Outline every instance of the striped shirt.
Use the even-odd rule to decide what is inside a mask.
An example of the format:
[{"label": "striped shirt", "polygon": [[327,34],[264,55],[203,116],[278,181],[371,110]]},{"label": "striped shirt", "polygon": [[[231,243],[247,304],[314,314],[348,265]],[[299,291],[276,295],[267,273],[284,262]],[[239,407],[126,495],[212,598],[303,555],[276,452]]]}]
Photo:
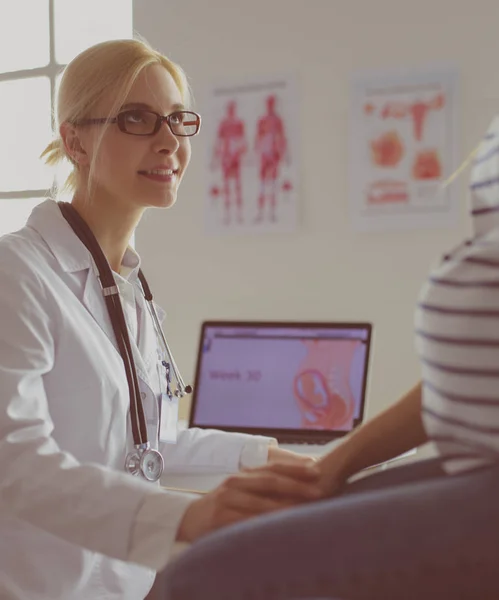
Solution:
[{"label": "striped shirt", "polygon": [[480,146],[473,166],[470,185],[471,211],[474,236],[443,257],[421,292],[415,317],[416,345],[422,366],[423,400],[423,421],[430,440],[434,441],[447,471],[453,473],[473,468],[499,459],[499,119],[495,119]]}]

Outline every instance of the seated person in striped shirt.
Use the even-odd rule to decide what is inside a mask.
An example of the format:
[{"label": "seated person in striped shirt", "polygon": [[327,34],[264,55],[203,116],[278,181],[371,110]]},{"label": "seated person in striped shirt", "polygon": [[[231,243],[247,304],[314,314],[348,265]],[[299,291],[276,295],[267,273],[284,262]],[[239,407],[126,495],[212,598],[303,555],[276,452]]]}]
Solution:
[{"label": "seated person in striped shirt", "polygon": [[499,117],[494,120],[476,153],[471,178],[471,212],[474,236],[443,257],[422,290],[416,313],[416,344],[422,367],[422,380],[394,405],[350,434],[343,443],[320,461],[328,494],[333,494],[353,475],[364,468],[387,460],[429,441],[434,442],[442,459],[442,466],[447,473],[458,473],[499,460],[499,134]]},{"label": "seated person in striped shirt", "polygon": [[[478,150],[471,182],[472,202],[471,212],[475,231],[474,237],[444,257],[422,290],[416,316],[417,346],[422,365],[422,380],[390,409],[353,431],[318,463],[323,495],[340,497],[238,524],[204,540],[168,568],[165,578],[165,600],[180,598],[324,598],[499,598],[497,571],[497,509],[499,453],[499,118],[493,125]],[[435,442],[441,457],[397,468],[344,485],[350,477],[362,469],[387,460],[430,440]],[[445,474],[462,473],[455,478]]]}]

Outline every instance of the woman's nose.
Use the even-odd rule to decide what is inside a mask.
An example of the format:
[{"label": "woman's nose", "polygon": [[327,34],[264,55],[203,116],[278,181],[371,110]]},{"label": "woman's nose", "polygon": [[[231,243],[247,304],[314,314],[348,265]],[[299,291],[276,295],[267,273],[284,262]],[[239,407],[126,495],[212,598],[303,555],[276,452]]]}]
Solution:
[{"label": "woman's nose", "polygon": [[176,152],[179,146],[179,141],[178,137],[173,134],[167,122],[163,121],[159,129],[154,138],[154,143],[155,151],[161,153],[172,154]]}]

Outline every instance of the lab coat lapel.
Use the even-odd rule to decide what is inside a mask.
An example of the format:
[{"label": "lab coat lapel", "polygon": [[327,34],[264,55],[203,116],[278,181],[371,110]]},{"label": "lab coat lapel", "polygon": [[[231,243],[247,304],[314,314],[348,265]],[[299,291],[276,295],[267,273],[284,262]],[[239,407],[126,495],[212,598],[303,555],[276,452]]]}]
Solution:
[{"label": "lab coat lapel", "polygon": [[[41,236],[47,244],[64,273],[69,277],[74,277],[77,283],[73,288],[87,310],[117,349],[117,344],[102,292],[97,270],[89,252],[73,231],[62,215],[57,203],[52,200],[47,200],[36,207],[28,220],[28,225],[34,228]],[[83,284],[83,289],[79,287]]]},{"label": "lab coat lapel", "polygon": [[115,335],[104,298],[100,281],[96,275],[94,269],[90,268],[87,273],[87,277],[83,295],[82,302],[96,322],[106,334],[118,352],[119,351]]},{"label": "lab coat lapel", "polygon": [[[97,269],[88,251],[73,231],[62,215],[56,202],[52,200],[47,200],[35,208],[29,219],[28,224],[36,230],[45,241],[64,272],[70,277],[85,272],[82,294],[78,293],[79,297],[89,313],[106,335],[118,352],[118,346],[102,291]],[[154,356],[156,349],[156,344],[151,342],[150,334],[145,331],[140,334],[140,350],[134,340],[130,340],[138,375],[152,390],[151,378],[148,374],[155,365]],[[142,302],[137,302],[140,312],[138,316],[140,329],[144,320],[148,322],[147,315],[140,314],[146,311],[142,294]],[[152,322],[146,325],[152,327]]]},{"label": "lab coat lapel", "polygon": [[[151,379],[148,368],[147,357],[140,348],[135,341],[131,339],[131,345],[137,373],[138,377],[153,391],[153,387],[151,383]],[[139,320],[139,334],[142,338],[142,332],[140,332],[141,325]],[[139,319],[141,317],[138,315]]]},{"label": "lab coat lapel", "polygon": [[[85,286],[83,297],[83,303],[96,322],[106,334],[118,352],[119,349],[102,291],[100,282],[93,269],[89,269]],[[138,377],[151,387],[148,371],[145,351],[147,347],[142,348],[138,348],[134,339],[130,338],[130,343]],[[140,313],[144,310],[141,308],[138,315],[139,323],[139,332],[142,326]],[[145,337],[141,331],[140,338]]]}]

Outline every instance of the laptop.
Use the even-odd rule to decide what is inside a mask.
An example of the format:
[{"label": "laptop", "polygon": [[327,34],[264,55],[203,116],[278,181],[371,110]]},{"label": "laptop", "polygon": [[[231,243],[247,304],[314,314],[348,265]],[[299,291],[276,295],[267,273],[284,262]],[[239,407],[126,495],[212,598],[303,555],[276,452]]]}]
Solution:
[{"label": "laptop", "polygon": [[363,421],[364,416],[372,327],[370,323],[346,323],[226,321],[206,321],[202,325],[198,352],[195,381],[189,427],[207,428],[275,437],[281,445],[323,445],[346,435]]}]

